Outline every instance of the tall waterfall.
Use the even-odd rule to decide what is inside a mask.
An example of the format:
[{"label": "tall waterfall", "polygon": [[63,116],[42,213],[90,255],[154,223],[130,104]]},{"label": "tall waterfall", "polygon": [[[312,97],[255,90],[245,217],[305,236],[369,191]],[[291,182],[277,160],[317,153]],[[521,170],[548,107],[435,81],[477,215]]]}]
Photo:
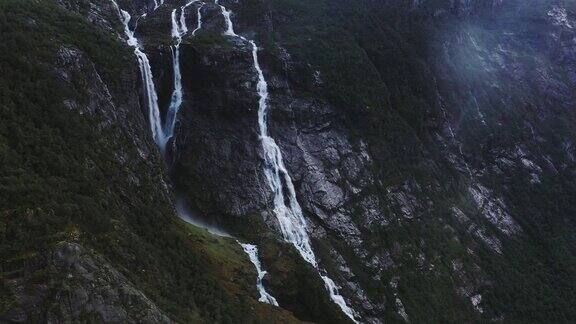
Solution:
[{"label": "tall waterfall", "polygon": [[[131,18],[129,13],[121,9],[115,1],[111,0],[118,12],[124,26],[124,31],[127,37],[127,43],[134,48],[134,52],[138,59],[142,79],[145,87],[150,115],[151,130],[155,141],[163,152],[166,144],[173,135],[177,114],[183,100],[183,95],[180,65],[180,47],[183,37],[188,31],[185,13],[185,9],[199,0],[191,0],[180,8],[180,17],[177,19],[177,9],[172,10],[171,19],[172,26],[171,33],[176,42],[172,48],[174,79],[174,88],[164,127],[162,129],[157,94],[155,90],[150,64],[146,54],[140,49],[138,41],[129,25]],[[255,245],[247,244],[235,241],[240,245],[255,267],[257,274],[256,286],[260,295],[259,301],[273,305],[278,306],[277,300],[265,290],[262,280],[267,272],[262,269],[258,256],[258,250]],[[197,221],[192,217],[182,200],[178,200],[176,204],[177,211],[182,219],[196,226],[204,228],[211,233],[218,236],[231,237],[227,234],[213,227]],[[203,4],[198,9],[197,26],[192,33],[193,37],[202,26],[201,10]],[[154,0],[156,8],[164,2]]]},{"label": "tall waterfall", "polygon": [[[171,15],[172,29],[172,37],[176,40],[176,44],[171,48],[172,54],[174,78],[174,87],[164,124],[163,126],[158,102],[158,98],[148,57],[141,49],[134,32],[130,29],[129,25],[131,18],[129,13],[119,8],[116,2],[112,0],[112,2],[120,14],[128,44],[134,48],[134,52],[138,60],[142,79],[145,88],[145,92],[149,114],[149,119],[151,130],[154,140],[162,152],[164,152],[168,141],[173,136],[178,112],[181,106],[183,99],[182,85],[180,63],[180,46],[183,36],[189,31],[186,24],[185,9],[199,0],[194,0],[190,1],[180,8],[180,17],[176,19],[177,9],[173,10]],[[194,34],[201,26],[201,15],[198,18],[198,27],[195,29]],[[159,1],[155,1],[155,9],[159,6],[163,4],[163,0]]]},{"label": "tall waterfall", "polygon": [[[311,264],[319,271],[331,298],[341,309],[346,315],[356,322],[355,313],[346,303],[343,297],[338,292],[339,288],[332,279],[325,275],[325,271],[320,270],[307,233],[307,225],[301,207],[297,201],[294,185],[284,163],[281,151],[273,138],[269,136],[267,124],[268,100],[268,85],[261,69],[258,58],[258,48],[253,40],[248,40],[252,47],[253,63],[258,75],[257,89],[259,97],[259,103],[258,118],[261,140],[264,153],[265,163],[264,171],[269,185],[274,194],[274,212],[278,221],[284,239],[294,245],[304,260]],[[225,35],[237,37],[246,40],[245,38],[236,34],[231,19],[231,12],[216,1],[214,2],[219,5],[226,22],[226,28]]]},{"label": "tall waterfall", "polygon": [[158,99],[153,79],[150,63],[147,56],[140,48],[139,42],[130,28],[129,25],[131,18],[129,13],[121,9],[114,0],[111,0],[116,9],[117,9],[124,27],[124,32],[127,38],[128,45],[134,48],[134,54],[136,55],[139,65],[142,81],[144,85],[145,94],[149,113],[149,119],[152,135],[154,140],[163,152],[165,150],[166,138],[161,123],[160,111],[158,104]]},{"label": "tall waterfall", "polygon": [[185,15],[186,8],[199,0],[194,0],[189,2],[180,8],[180,17],[176,19],[177,9],[174,9],[171,14],[171,19],[172,27],[171,31],[172,37],[176,40],[176,44],[171,47],[173,63],[174,83],[174,89],[171,98],[170,104],[168,109],[164,127],[165,136],[167,141],[173,136],[178,112],[182,104],[183,96],[180,60],[180,47],[183,37],[188,31]]}]

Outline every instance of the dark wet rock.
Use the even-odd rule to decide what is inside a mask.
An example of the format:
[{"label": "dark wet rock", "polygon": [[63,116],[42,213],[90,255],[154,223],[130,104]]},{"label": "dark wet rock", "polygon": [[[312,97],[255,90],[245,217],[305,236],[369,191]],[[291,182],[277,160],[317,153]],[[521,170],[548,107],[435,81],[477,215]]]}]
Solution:
[{"label": "dark wet rock", "polygon": [[[444,321],[471,322],[501,317],[493,302],[485,302],[497,288],[482,267],[500,264],[500,257],[522,252],[512,250],[535,229],[528,215],[535,206],[526,207],[563,176],[576,174],[573,130],[576,75],[576,52],[574,10],[560,1],[530,5],[520,1],[481,0],[388,2],[367,2],[366,17],[345,24],[342,43],[331,43],[334,30],[306,21],[306,36],[297,37],[296,18],[310,14],[296,3],[221,0],[231,10],[236,32],[259,43],[259,56],[270,93],[268,123],[271,136],[276,140],[296,189],[319,262],[342,288],[345,299],[367,322],[376,323],[387,317],[407,321],[429,320],[427,316],[445,302],[466,315]],[[218,6],[209,2],[202,7],[203,27],[195,36],[185,35],[181,48],[184,100],[168,162],[177,189],[199,214],[243,237],[281,241],[272,205],[272,194],[266,181],[257,120],[258,103],[257,82],[250,45],[243,39],[222,35],[226,25]],[[67,97],[65,104],[71,110],[102,117],[101,128],[120,123],[125,134],[139,145],[141,156],[151,161],[156,156],[145,148],[150,139],[135,135],[147,130],[132,131],[127,115],[140,109],[134,95],[129,96],[130,109],[117,109],[104,81],[91,62],[73,45],[59,50],[56,73],[64,86],[78,85],[87,89],[85,101]],[[313,311],[331,309],[326,297],[316,304],[313,300],[323,291],[314,270],[301,265],[291,247],[265,242],[263,266],[270,266],[270,276],[266,280],[286,307],[305,319],[317,319],[299,298],[305,297]],[[132,23],[151,61],[162,112],[166,110],[173,86],[170,27],[170,13],[183,2],[170,1],[142,17],[153,1],[119,1],[136,17]],[[111,8],[92,4],[84,14],[102,29],[118,29],[107,20]],[[346,50],[357,55],[345,62],[321,62],[339,55],[314,56],[301,48],[319,51]],[[328,17],[354,12],[349,3],[335,1]],[[419,289],[431,281],[447,289],[427,294]],[[345,66],[351,70],[366,68],[348,80],[336,73]],[[187,25],[195,26],[197,3],[187,11]],[[121,321],[130,314],[113,308],[108,318]],[[121,150],[116,158],[128,165],[134,158]],[[60,1],[62,6],[79,12],[73,1]],[[302,290],[307,284],[316,288],[309,296]],[[355,98],[354,94],[364,86],[370,89]],[[131,175],[132,182],[139,183],[140,174]],[[570,197],[570,191],[560,191],[559,197]],[[311,14],[323,10],[319,1]],[[44,290],[39,289],[34,298],[43,298]],[[440,302],[432,294],[448,296]],[[529,18],[517,20],[516,11]],[[77,300],[90,299],[79,292]],[[479,259],[486,253],[491,263]],[[280,262],[288,253],[290,262]],[[162,182],[168,197],[168,183]],[[16,312],[15,319],[26,315]],[[313,47],[319,44],[335,48]]]},{"label": "dark wet rock", "polygon": [[76,243],[60,242],[47,255],[40,257],[34,268],[27,271],[43,271],[52,274],[51,280],[45,283],[35,283],[32,278],[21,277],[8,280],[6,284],[19,301],[20,306],[3,315],[1,319],[14,322],[40,321],[50,323],[75,322],[88,319],[110,323],[172,323],[169,317],[165,314],[150,300],[140,291],[133,286],[127,279],[102,257]]},{"label": "dark wet rock", "polygon": [[78,0],[55,0],[56,4],[67,10],[78,13],[83,16],[92,24],[110,33],[115,33],[119,36],[122,35],[118,32],[116,16],[116,10],[112,2],[108,0],[92,0],[88,1]]}]

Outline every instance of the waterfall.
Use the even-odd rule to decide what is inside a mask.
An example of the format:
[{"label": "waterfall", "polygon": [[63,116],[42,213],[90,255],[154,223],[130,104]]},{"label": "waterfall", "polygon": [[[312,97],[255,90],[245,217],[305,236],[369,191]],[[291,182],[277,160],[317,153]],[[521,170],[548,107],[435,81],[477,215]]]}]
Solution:
[{"label": "waterfall", "polygon": [[470,95],[471,97],[477,112],[479,118],[483,125],[486,126],[487,124],[485,120],[484,114],[483,114],[479,104],[475,95],[470,90]]},{"label": "waterfall", "polygon": [[167,111],[167,116],[166,116],[164,129],[166,138],[168,141],[173,135],[177,113],[182,103],[183,97],[180,64],[180,51],[179,49],[181,41],[181,37],[179,28],[176,22],[176,9],[172,13],[172,35],[176,40],[177,43],[171,47],[173,65],[174,83],[174,89],[172,93],[170,104]]},{"label": "waterfall", "polygon": [[[349,318],[356,322],[355,313],[346,303],[342,295],[338,293],[339,287],[326,275],[319,269],[310,241],[307,231],[307,225],[301,208],[297,200],[294,186],[290,176],[284,164],[280,149],[272,137],[268,135],[267,121],[268,99],[268,86],[258,61],[257,48],[253,40],[251,41],[254,64],[258,74],[257,90],[260,98],[259,103],[258,119],[265,160],[265,173],[268,183],[274,194],[274,211],[280,226],[284,239],[293,244],[305,260],[318,269],[328,291],[331,298]],[[288,207],[285,200],[284,186],[286,187],[288,196]]]},{"label": "waterfall", "polygon": [[[267,124],[268,100],[268,85],[261,69],[258,58],[258,48],[253,40],[248,40],[252,47],[253,64],[258,76],[257,90],[259,97],[258,122],[265,161],[264,172],[268,183],[274,195],[274,212],[278,221],[284,239],[293,245],[298,251],[302,258],[317,269],[331,298],[349,318],[356,322],[355,313],[346,303],[342,295],[338,293],[339,288],[334,281],[325,275],[325,271],[320,270],[307,233],[307,225],[300,205],[297,200],[294,185],[284,163],[281,151],[273,138],[269,136]],[[245,38],[236,34],[231,19],[231,12],[221,5],[216,0],[215,3],[220,6],[226,25],[225,35],[236,37],[246,40]]]},{"label": "waterfall", "polygon": [[[318,266],[315,255],[312,249],[307,231],[307,225],[300,206],[296,198],[295,189],[289,174],[284,164],[280,149],[272,137],[268,135],[267,121],[268,99],[268,86],[258,60],[258,49],[254,41],[250,40],[254,65],[258,75],[257,89],[259,96],[258,120],[261,140],[265,158],[265,173],[267,181],[274,194],[274,211],[280,226],[284,239],[294,245],[304,260],[308,262],[318,270],[331,299],[340,306],[341,310],[355,322],[355,312],[347,306],[343,297],[338,292],[339,288]],[[180,55],[179,48],[183,37],[188,31],[185,20],[185,9],[199,0],[192,0],[180,8],[180,18],[176,17],[176,9],[172,11],[171,17],[172,27],[172,37],[176,40],[176,44],[172,47],[172,52],[174,75],[174,88],[164,127],[161,122],[159,106],[150,64],[147,56],[141,49],[137,38],[129,26],[131,18],[129,13],[119,8],[115,0],[110,0],[117,9],[123,23],[128,45],[134,48],[134,53],[137,57],[148,105],[150,126],[153,137],[160,150],[164,153],[166,143],[173,135],[176,118],[183,99],[180,64]],[[257,287],[260,294],[260,301],[278,306],[276,299],[265,291],[262,280],[266,273],[261,267],[256,246],[238,242],[247,254],[257,270]],[[237,37],[247,42],[245,37],[236,34],[231,19],[231,12],[214,0],[220,7],[226,22],[226,28],[225,35]],[[192,36],[202,27],[201,5],[198,9],[197,28],[192,32]],[[163,4],[163,0],[154,0],[155,6],[154,10]],[[288,203],[286,205],[286,194]]]},{"label": "waterfall", "polygon": [[197,27],[193,30],[192,35],[195,36],[197,31],[201,29],[202,27],[202,18],[201,9],[204,7],[205,3],[202,3],[202,5],[198,7],[197,12]]},{"label": "waterfall", "polygon": [[[164,129],[166,141],[173,137],[178,113],[183,101],[183,93],[181,72],[180,59],[180,46],[183,38],[188,32],[188,28],[186,22],[186,17],[185,13],[187,8],[199,0],[190,1],[180,8],[180,17],[176,19],[177,9],[174,9],[171,14],[171,19],[172,27],[171,31],[172,37],[176,40],[176,44],[171,47],[172,55],[174,78],[174,89],[171,98],[170,104],[167,113]],[[197,30],[201,28],[201,15],[198,19],[198,27],[193,31],[193,36]],[[200,7],[198,11],[200,15]]]},{"label": "waterfall", "polygon": [[160,112],[158,104],[158,99],[153,79],[150,63],[146,54],[141,50],[137,39],[134,34],[134,31],[130,30],[129,24],[131,17],[129,13],[121,9],[114,0],[111,0],[116,9],[117,9],[124,27],[124,32],[127,38],[128,45],[134,48],[134,53],[137,58],[144,87],[149,113],[149,119],[152,135],[154,140],[163,152],[165,150],[166,138],[161,123]]},{"label": "waterfall", "polygon": [[[236,241],[242,248],[255,268],[257,273],[256,287],[260,295],[259,301],[270,304],[275,306],[279,306],[277,300],[270,294],[266,291],[262,281],[267,272],[263,270],[258,255],[258,249],[256,245],[240,243],[237,239]],[[231,235],[214,226],[209,224],[195,216],[183,198],[177,198],[175,206],[178,213],[181,219],[194,226],[205,229],[205,230],[214,235],[227,238],[234,238]]]},{"label": "waterfall", "polygon": [[226,28],[225,35],[230,36],[238,37],[244,40],[246,40],[245,38],[236,34],[234,30],[233,24],[231,20],[231,11],[228,10],[223,6],[219,4],[219,0],[215,0],[215,4],[219,6],[226,23]]},{"label": "waterfall", "polygon": [[[186,19],[185,10],[190,6],[195,3],[199,1],[200,0],[193,0],[191,1],[190,1],[180,8],[180,11],[179,26],[177,26],[180,30],[180,39],[181,41],[181,36],[186,35],[184,34],[188,33],[188,28],[186,23]],[[173,29],[174,27],[174,19],[173,21]],[[175,14],[175,12],[172,13]]]},{"label": "waterfall", "polygon": [[[253,59],[255,68],[258,74],[257,90],[259,95],[259,102],[258,119],[260,131],[260,136],[263,148],[265,160],[265,173],[268,183],[274,194],[274,211],[277,217],[284,238],[295,246],[305,260],[317,268],[317,263],[307,232],[307,225],[300,206],[296,198],[295,190],[290,177],[284,164],[280,149],[277,145],[273,138],[268,135],[267,123],[268,97],[268,87],[258,60],[258,50],[254,41],[250,41],[252,48]],[[283,180],[286,186],[289,204],[286,207]]]},{"label": "waterfall", "polygon": [[257,280],[256,285],[260,295],[259,301],[273,305],[278,307],[278,303],[275,298],[266,291],[263,285],[262,280],[267,273],[267,272],[262,269],[258,256],[258,250],[256,246],[249,244],[245,244],[238,242],[249,257],[251,262],[253,263],[256,269],[257,273]]},{"label": "waterfall", "polygon": [[167,139],[172,138],[176,121],[176,117],[183,100],[183,95],[181,78],[180,59],[180,45],[182,40],[182,36],[185,32],[186,27],[184,15],[184,7],[182,7],[180,20],[183,21],[182,26],[178,25],[176,18],[176,9],[173,10],[171,14],[172,30],[172,37],[176,40],[176,44],[171,47],[173,65],[174,85],[174,89],[171,98],[170,104],[168,109],[164,128]]},{"label": "waterfall", "polygon": [[[199,0],[192,0],[180,8],[180,18],[176,18],[176,9],[172,10],[171,17],[172,28],[171,33],[176,42],[172,49],[174,76],[174,89],[168,111],[164,131],[161,124],[157,95],[153,81],[150,63],[145,53],[140,50],[138,41],[129,25],[131,18],[129,13],[119,8],[115,0],[110,0],[117,9],[123,23],[128,45],[134,48],[134,52],[138,59],[142,79],[145,87],[150,115],[150,121],[153,137],[158,146],[164,151],[166,143],[173,135],[177,113],[182,103],[182,90],[179,48],[183,37],[188,31],[185,15],[185,9]],[[278,306],[277,300],[265,290],[262,281],[267,272],[262,269],[258,256],[258,250],[255,245],[247,244],[235,241],[240,245],[255,267],[257,274],[256,286],[260,295],[259,301],[273,305]],[[230,237],[227,233],[196,220],[189,211],[182,200],[177,200],[176,209],[181,218],[192,225],[204,228],[212,234],[225,237]],[[202,26],[201,8],[204,4],[198,8],[198,25],[192,34],[194,35]],[[164,2],[155,2],[156,8]]]},{"label": "waterfall", "polygon": [[153,0],[154,4],[154,10],[155,10],[162,5],[163,5],[164,1],[165,0]]},{"label": "waterfall", "polygon": [[[172,23],[172,37],[176,40],[176,44],[171,48],[174,74],[174,90],[172,94],[170,104],[168,108],[164,125],[163,127],[158,102],[158,97],[155,88],[150,63],[146,54],[141,50],[137,39],[129,26],[131,18],[129,13],[119,8],[116,2],[112,0],[112,2],[120,14],[122,22],[124,26],[124,31],[127,37],[127,43],[134,48],[134,52],[138,60],[145,91],[149,113],[149,119],[152,133],[154,140],[162,152],[164,153],[167,142],[173,135],[177,114],[181,106],[183,99],[180,64],[180,45],[183,37],[188,31],[185,20],[185,9],[189,6],[199,0],[190,1],[180,8],[180,16],[177,22],[176,17],[176,9],[172,11],[171,17]],[[163,0],[155,2],[156,8],[163,4]]]}]

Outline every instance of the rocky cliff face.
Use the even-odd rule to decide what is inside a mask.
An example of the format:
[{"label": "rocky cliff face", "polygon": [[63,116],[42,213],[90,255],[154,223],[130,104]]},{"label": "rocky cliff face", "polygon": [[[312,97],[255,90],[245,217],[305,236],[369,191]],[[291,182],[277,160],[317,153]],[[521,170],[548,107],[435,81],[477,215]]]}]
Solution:
[{"label": "rocky cliff face", "polygon": [[[90,133],[105,138],[97,142],[96,156],[110,152],[110,160],[84,161],[85,169],[110,167],[97,178],[116,212],[103,218],[112,219],[100,236],[112,239],[55,244],[41,259],[57,268],[64,262],[75,280],[56,282],[58,319],[96,318],[123,321],[234,321],[241,317],[252,320],[346,322],[349,318],[332,302],[317,271],[302,259],[293,246],[284,241],[273,203],[274,194],[264,172],[266,164],[258,126],[258,76],[249,39],[255,41],[269,93],[268,130],[278,145],[304,214],[311,243],[323,273],[334,279],[346,304],[354,310],[357,321],[373,323],[392,322],[564,321],[575,316],[570,305],[575,299],[573,243],[575,182],[574,131],[575,111],[576,9],[571,1],[459,1],[425,0],[408,2],[244,0],[240,1],[121,1],[117,4],[133,16],[129,24],[150,60],[162,117],[166,115],[174,87],[172,16],[177,14],[189,28],[180,45],[183,97],[174,134],[163,157],[153,145],[136,63],[127,47],[121,47],[122,69],[108,62],[89,45],[68,38],[58,43],[47,65],[57,88],[66,89],[58,100],[68,113],[89,117]],[[273,309],[255,301],[253,276],[246,258],[230,257],[239,251],[234,242],[183,230],[173,207],[175,198],[186,202],[198,218],[260,248],[263,267],[269,271],[263,282],[281,306]],[[61,9],[95,25],[100,33],[118,44],[124,39],[115,7],[105,0],[56,2]],[[20,294],[22,285],[30,278],[17,276],[6,284],[21,308],[7,307],[5,318],[16,321],[29,308],[46,302],[41,288],[33,295]],[[81,302],[69,302],[73,311],[63,311],[62,292],[73,292]],[[74,220],[55,228],[69,230],[72,223],[86,233],[95,225]],[[230,11],[237,37],[226,33],[228,26],[220,4]],[[102,284],[102,290],[85,292],[94,279]],[[14,261],[26,253],[10,248]],[[166,257],[165,241],[171,241],[173,251]],[[144,258],[146,248],[134,248],[140,242],[153,252]],[[110,305],[100,303],[103,295],[111,296]],[[162,273],[161,280],[153,286],[149,281]],[[4,208],[5,216],[18,211]],[[37,17],[22,24],[37,24]],[[232,273],[242,279],[228,281]],[[11,236],[16,225],[8,222]],[[11,143],[10,150],[23,151]],[[184,286],[178,281],[190,276]]]},{"label": "rocky cliff face", "polygon": [[[535,226],[534,212],[518,201],[538,194],[522,191],[518,180],[537,188],[544,173],[559,181],[553,166],[547,171],[552,154],[565,161],[558,135],[571,127],[560,126],[573,118],[570,73],[570,8],[563,3],[535,2],[532,6],[517,2],[419,2],[407,9],[388,4],[373,4],[376,14],[364,12],[369,22],[360,22],[355,14],[346,16],[348,3],[328,10],[320,4],[308,6],[281,2],[245,2],[224,4],[232,9],[238,32],[266,44],[262,55],[271,95],[270,129],[285,157],[318,250],[346,293],[347,300],[370,322],[389,316],[402,320],[410,317],[410,310],[426,307],[403,299],[415,298],[413,288],[430,287],[427,280],[456,280],[433,288],[435,293],[455,296],[442,306],[470,310],[458,320],[482,317],[493,319],[505,317],[503,309],[482,297],[492,293],[498,280],[514,286],[504,274],[489,268],[532,244],[525,227]],[[205,214],[232,215],[260,213],[262,219],[269,220],[270,199],[260,171],[258,153],[243,153],[246,147],[255,150],[255,71],[250,69],[247,48],[229,38],[227,46],[235,53],[244,51],[245,59],[219,59],[234,62],[234,72],[206,57],[186,61],[222,67],[225,72],[197,69],[188,93],[193,98],[214,74],[225,76],[231,87],[246,86],[233,103],[235,128],[218,129],[217,135],[241,141],[235,146],[212,140],[193,145],[195,153],[181,153],[179,170],[190,171],[202,189],[183,187],[191,201],[215,201],[207,196],[217,192],[216,205],[201,204]],[[196,101],[182,123],[193,122],[191,141],[199,141],[205,129],[212,129],[213,120],[207,125],[201,114],[210,109],[212,119],[220,113],[210,101]],[[337,49],[346,53],[348,61],[337,62],[324,52],[340,43],[326,35],[330,27],[350,42]],[[220,175],[232,168],[234,181],[216,180],[214,175],[206,177],[207,158]],[[329,28],[311,21],[322,13],[343,14],[343,19],[328,20]],[[354,65],[366,75],[355,84],[356,71],[334,72]],[[553,127],[555,135],[533,135],[534,124],[538,130]],[[305,23],[322,29],[318,32],[302,35]],[[541,32],[533,35],[529,19],[536,19]],[[365,98],[357,99],[344,91],[366,93]],[[238,202],[238,198],[256,194],[248,204]],[[239,222],[226,219],[221,222],[237,228]],[[351,28],[350,34],[337,29],[338,24]],[[565,182],[563,191],[571,196],[571,185]],[[187,152],[191,148],[182,141],[180,151]],[[239,186],[243,194],[228,197]],[[305,15],[298,11],[305,7],[314,13]],[[191,39],[192,51],[202,53]],[[532,106],[541,113],[526,114]],[[385,21],[392,15],[388,11],[396,11],[391,23]],[[212,32],[210,25],[198,35]],[[215,192],[207,184],[217,181]],[[267,228],[275,229],[275,223],[268,221]],[[238,66],[246,66],[237,78]],[[366,51],[357,55],[354,46]],[[558,48],[562,48],[561,59],[557,59]],[[187,125],[180,130],[187,136]],[[409,28],[414,21],[425,19]]]},{"label": "rocky cliff face", "polygon": [[[78,244],[62,242],[57,244],[44,259],[27,271],[36,271],[41,268],[49,273],[53,281],[48,284],[40,283],[33,283],[34,279],[28,278],[15,279],[6,281],[8,288],[15,293],[15,297],[20,303],[19,307],[12,309],[3,315],[4,320],[11,322],[45,321],[50,322],[77,322],[87,318],[103,322],[130,323],[169,323],[173,322],[158,307],[138,290],[129,284],[127,279],[105,260],[100,256],[95,255]],[[43,306],[49,304],[48,310]]]},{"label": "rocky cliff face", "polygon": [[0,4],[2,36],[1,65],[2,130],[0,135],[2,167],[0,203],[0,322],[72,322],[85,321],[108,322],[231,322],[240,317],[256,322],[271,318],[281,322],[299,322],[290,313],[258,302],[255,269],[239,244],[233,239],[217,237],[180,220],[176,213],[174,196],[163,158],[151,137],[140,74],[133,51],[125,43],[118,11],[109,1],[44,1],[8,1]]}]

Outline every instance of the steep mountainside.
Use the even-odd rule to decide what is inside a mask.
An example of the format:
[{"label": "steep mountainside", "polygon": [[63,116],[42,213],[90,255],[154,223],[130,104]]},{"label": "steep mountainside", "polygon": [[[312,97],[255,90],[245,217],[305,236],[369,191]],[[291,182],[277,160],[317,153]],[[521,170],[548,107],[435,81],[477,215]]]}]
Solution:
[{"label": "steep mountainside", "polygon": [[[120,37],[122,28],[115,8],[107,1],[98,1],[89,6],[82,2],[55,3],[17,0],[0,3],[1,57],[1,137],[0,233],[1,277],[0,322],[150,322],[236,322],[237,318],[262,322],[271,318],[283,322],[297,321],[292,316],[257,301],[256,273],[246,254],[234,240],[216,237],[184,223],[177,218],[162,159],[152,140],[146,120],[146,108],[139,105],[140,82],[137,64],[132,53]],[[97,29],[85,17],[97,22]]]},{"label": "steep mountainside", "polygon": [[423,0],[407,1],[279,0],[3,0],[0,9],[0,320],[11,322],[291,322],[442,323],[487,322],[523,323],[570,322],[576,318],[576,53],[576,2],[569,0]]}]

